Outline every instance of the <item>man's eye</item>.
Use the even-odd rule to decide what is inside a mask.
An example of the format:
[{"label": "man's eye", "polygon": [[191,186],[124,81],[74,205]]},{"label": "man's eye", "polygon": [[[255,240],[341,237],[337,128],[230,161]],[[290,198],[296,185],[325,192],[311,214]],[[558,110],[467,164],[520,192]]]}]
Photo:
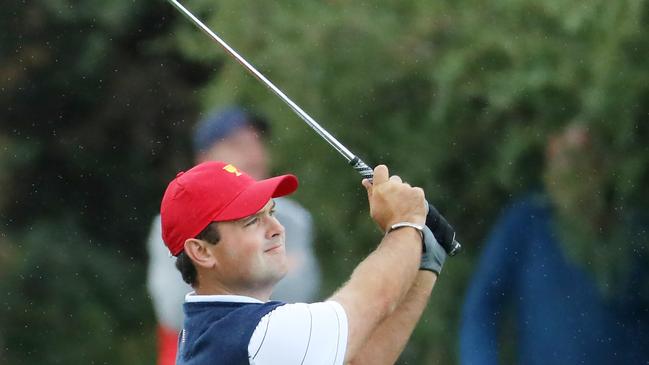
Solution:
[{"label": "man's eye", "polygon": [[269,213],[270,216],[274,216],[276,211],[274,207],[273,209],[270,210]]},{"label": "man's eye", "polygon": [[245,223],[244,226],[245,227],[247,227],[257,222],[259,218],[255,217]]}]

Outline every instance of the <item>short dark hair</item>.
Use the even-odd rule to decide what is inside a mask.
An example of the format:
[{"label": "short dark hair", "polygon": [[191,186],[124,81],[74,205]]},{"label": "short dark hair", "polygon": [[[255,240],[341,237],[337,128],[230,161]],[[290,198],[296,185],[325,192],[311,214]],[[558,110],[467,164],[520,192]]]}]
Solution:
[{"label": "short dark hair", "polygon": [[[194,286],[198,283],[197,278],[197,271],[191,258],[183,251],[177,256],[175,266],[180,272],[184,281],[190,285]],[[212,222],[194,238],[205,241],[213,245],[217,244],[220,238],[216,222]]]}]

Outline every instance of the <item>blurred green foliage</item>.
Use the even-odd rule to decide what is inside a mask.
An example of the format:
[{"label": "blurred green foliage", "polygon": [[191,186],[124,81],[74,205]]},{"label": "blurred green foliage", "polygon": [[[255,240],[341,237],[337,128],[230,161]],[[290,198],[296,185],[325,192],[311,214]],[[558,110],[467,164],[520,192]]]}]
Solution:
[{"label": "blurred green foliage", "polygon": [[[154,319],[144,287],[144,239],[165,185],[175,172],[190,165],[188,133],[199,113],[220,105],[240,103],[267,114],[273,123],[272,147],[276,172],[294,171],[302,182],[297,197],[313,213],[318,229],[317,251],[325,270],[325,296],[341,284],[381,236],[367,216],[365,194],[353,169],[276,98],[164,2],[58,0],[8,3],[0,17],[0,111],[0,362],[7,364],[36,363],[152,363],[154,354]],[[369,164],[385,163],[411,183],[425,188],[428,197],[456,228],[466,254],[449,261],[422,321],[402,358],[403,364],[455,363],[459,308],[480,244],[506,200],[540,182],[546,136],[572,120],[584,120],[607,143],[615,198],[642,206],[649,204],[649,67],[649,2],[641,0],[570,2],[556,0],[327,2],[190,1],[185,3],[326,128]]]}]

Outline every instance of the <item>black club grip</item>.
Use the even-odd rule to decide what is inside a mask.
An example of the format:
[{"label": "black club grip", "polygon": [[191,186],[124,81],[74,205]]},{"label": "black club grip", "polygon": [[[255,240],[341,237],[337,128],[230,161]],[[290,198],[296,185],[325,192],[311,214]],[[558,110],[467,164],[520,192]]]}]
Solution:
[{"label": "black club grip", "polygon": [[[437,210],[434,206],[427,202],[428,206],[428,212],[425,224],[430,229],[440,245],[441,245],[449,256],[453,256],[461,251],[461,245],[455,238],[455,231],[447,221]],[[360,173],[362,177],[371,180],[373,177],[373,169],[370,167],[357,157],[355,157],[349,162],[355,170]]]},{"label": "black club grip", "polygon": [[428,206],[428,211],[425,224],[430,229],[440,245],[442,246],[449,256],[453,256],[460,252],[461,252],[461,245],[455,238],[456,234],[453,228],[441,214],[437,210],[434,206],[427,202]]}]

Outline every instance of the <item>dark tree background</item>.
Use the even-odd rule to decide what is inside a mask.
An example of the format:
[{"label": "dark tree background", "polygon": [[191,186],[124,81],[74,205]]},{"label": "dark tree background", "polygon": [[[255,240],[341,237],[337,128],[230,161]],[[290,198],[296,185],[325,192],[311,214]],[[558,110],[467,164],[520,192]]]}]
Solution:
[{"label": "dark tree background", "polygon": [[[164,2],[51,0],[43,2],[9,1],[0,15],[0,234],[0,362],[7,364],[40,363],[154,363],[154,318],[144,286],[146,255],[144,241],[167,180],[191,164],[188,135],[199,114],[213,107],[236,102],[262,111],[273,121],[272,147],[276,172],[294,171],[302,182],[297,197],[312,211],[318,228],[317,251],[325,270],[324,297],[340,285],[381,236],[367,216],[366,199],[355,172],[277,99]],[[189,1],[189,6],[318,121],[370,164],[386,163],[411,183],[424,187],[429,197],[455,226],[467,252],[449,261],[427,311],[402,359],[403,363],[455,363],[459,307],[482,241],[499,210],[510,198],[540,183],[543,145],[549,133],[574,120],[587,121],[594,132],[605,137],[614,169],[611,174],[616,199],[647,207],[649,179],[649,2],[640,0],[569,2],[554,0],[532,1],[389,1],[377,3],[338,1],[316,2]]]}]

